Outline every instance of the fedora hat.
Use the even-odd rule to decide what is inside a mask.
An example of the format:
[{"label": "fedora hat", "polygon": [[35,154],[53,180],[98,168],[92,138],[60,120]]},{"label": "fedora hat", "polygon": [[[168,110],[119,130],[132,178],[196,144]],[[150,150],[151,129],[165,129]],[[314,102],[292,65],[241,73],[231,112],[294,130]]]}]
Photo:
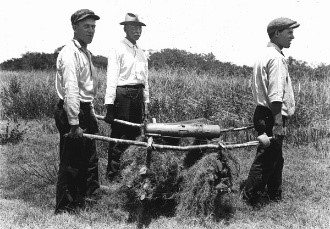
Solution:
[{"label": "fedora hat", "polygon": [[120,25],[134,25],[147,26],[144,23],[139,20],[138,15],[131,13],[127,13],[125,16],[125,21],[121,22]]}]

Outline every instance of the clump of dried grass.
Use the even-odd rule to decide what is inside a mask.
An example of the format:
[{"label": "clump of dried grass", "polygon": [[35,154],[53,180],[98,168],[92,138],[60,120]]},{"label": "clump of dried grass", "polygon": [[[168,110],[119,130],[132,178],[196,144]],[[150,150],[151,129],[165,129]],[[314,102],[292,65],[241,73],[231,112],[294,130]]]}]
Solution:
[{"label": "clump of dried grass", "polygon": [[187,170],[183,172],[183,182],[182,187],[178,196],[178,203],[177,212],[180,216],[197,218],[202,219],[213,217],[217,218],[225,216],[224,213],[230,214],[234,210],[230,203],[228,193],[231,193],[232,183],[232,174],[233,168],[231,168],[227,162],[229,158],[228,158],[221,152],[213,152],[205,155]]},{"label": "clump of dried grass", "polygon": [[[145,147],[133,146],[129,146],[122,156],[121,191],[125,192],[126,196],[125,200],[125,209],[137,220],[137,214],[141,214],[141,205],[143,209],[143,214],[147,214],[150,217],[164,215],[174,215],[198,218],[201,219],[210,216],[217,218],[222,217],[227,217],[226,214],[230,214],[233,210],[229,193],[231,192],[232,184],[232,176],[234,172],[234,168],[237,163],[227,154],[221,152],[209,151],[180,152],[167,150],[153,150],[149,158],[147,149]],[[186,139],[176,143],[179,145],[192,143]]]},{"label": "clump of dried grass", "polygon": [[175,210],[173,205],[175,201],[175,195],[177,194],[179,185],[181,183],[182,157],[178,152],[168,151],[152,151],[149,159],[147,155],[148,153],[146,147],[130,146],[121,157],[122,167],[121,173],[122,179],[121,184],[124,188],[127,197],[126,201],[126,209],[133,214],[142,204],[145,205],[149,213],[155,215],[163,215],[172,214]]}]

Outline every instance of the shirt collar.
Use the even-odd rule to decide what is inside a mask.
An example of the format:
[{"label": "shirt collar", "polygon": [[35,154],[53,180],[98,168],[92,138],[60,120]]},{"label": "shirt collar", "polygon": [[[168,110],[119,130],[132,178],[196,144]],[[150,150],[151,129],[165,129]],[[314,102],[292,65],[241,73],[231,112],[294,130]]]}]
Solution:
[{"label": "shirt collar", "polygon": [[89,50],[86,49],[86,51],[84,50],[78,40],[74,39],[72,39],[72,40],[74,44],[78,49],[82,50],[82,52],[86,53],[90,53],[88,54],[92,55]]},{"label": "shirt collar", "polygon": [[76,47],[80,49],[82,48],[79,42],[80,41],[75,40],[77,39],[72,39],[73,42]]},{"label": "shirt collar", "polygon": [[279,47],[275,44],[271,42],[269,42],[267,46],[268,47],[274,47],[279,53],[283,55],[283,53]]},{"label": "shirt collar", "polygon": [[127,38],[124,38],[123,41],[125,44],[131,48],[135,47],[134,46],[138,48],[137,44],[135,44],[135,45],[130,42]]}]

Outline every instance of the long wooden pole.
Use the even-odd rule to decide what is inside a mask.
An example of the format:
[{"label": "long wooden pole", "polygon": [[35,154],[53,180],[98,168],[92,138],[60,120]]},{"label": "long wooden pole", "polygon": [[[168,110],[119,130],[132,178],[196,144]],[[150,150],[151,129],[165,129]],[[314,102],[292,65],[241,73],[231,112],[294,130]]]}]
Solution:
[{"label": "long wooden pole", "polygon": [[[142,127],[145,125],[143,124],[139,124],[126,121],[117,119],[114,119],[115,122],[123,124],[130,126],[137,127]],[[103,116],[99,115],[95,115],[96,118],[100,120],[104,120],[106,118]]]},{"label": "long wooden pole", "polygon": [[[167,145],[153,144],[150,146],[156,149],[162,149],[173,150],[184,151],[202,149],[221,149],[219,148],[228,149],[242,148],[244,147],[255,146],[259,145],[259,141],[251,141],[249,142],[237,144],[231,144],[227,145],[220,142],[217,144],[191,145],[193,146],[177,146]],[[97,135],[87,134],[83,134],[84,137],[91,139],[101,140],[103,141],[119,143],[134,145],[148,147],[148,143],[139,141],[120,139],[113,138]]]},{"label": "long wooden pole", "polygon": [[[233,131],[239,131],[246,130],[254,128],[254,126],[252,125],[248,125],[250,126],[234,128],[220,129],[219,133],[223,133]],[[117,119],[114,119],[115,122],[123,124],[134,127],[142,127],[145,125],[143,124],[139,124],[126,121]],[[95,115],[97,119],[102,120],[104,120],[105,117],[100,115]],[[172,125],[176,123],[166,123],[164,124]],[[150,135],[153,135],[158,136],[158,134],[151,133]],[[181,122],[177,123],[176,124],[181,124],[179,123]],[[144,133],[147,134],[148,136],[148,133]],[[188,125],[190,124],[188,123],[187,123]],[[184,121],[183,123],[185,123]]]}]

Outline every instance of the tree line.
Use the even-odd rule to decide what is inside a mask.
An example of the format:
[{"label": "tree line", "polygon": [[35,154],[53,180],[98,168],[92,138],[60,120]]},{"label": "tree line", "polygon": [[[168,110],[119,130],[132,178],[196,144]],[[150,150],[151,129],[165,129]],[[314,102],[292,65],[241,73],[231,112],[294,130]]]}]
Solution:
[{"label": "tree line", "polygon": [[[179,69],[187,71],[193,71],[199,74],[207,73],[217,75],[220,77],[232,76],[236,75],[237,76],[249,77],[252,73],[252,68],[246,65],[238,66],[229,62],[222,62],[216,59],[214,53],[202,54],[191,53],[184,50],[176,49],[162,49],[161,51],[155,52],[148,57],[149,67],[156,70],[163,69]],[[20,70],[56,70],[56,60],[59,53],[63,46],[58,48],[52,53],[48,53],[28,52],[23,54],[21,58],[13,58],[0,64],[0,68],[3,70],[13,71]],[[302,75],[308,74],[312,78],[318,78],[316,79],[327,77],[330,67],[329,65],[322,64],[315,68],[310,67],[306,62],[296,60],[292,57],[288,57],[288,64],[290,73],[294,79]],[[98,55],[96,56],[92,56],[92,60],[96,68],[107,69],[107,58],[103,56]]]}]

